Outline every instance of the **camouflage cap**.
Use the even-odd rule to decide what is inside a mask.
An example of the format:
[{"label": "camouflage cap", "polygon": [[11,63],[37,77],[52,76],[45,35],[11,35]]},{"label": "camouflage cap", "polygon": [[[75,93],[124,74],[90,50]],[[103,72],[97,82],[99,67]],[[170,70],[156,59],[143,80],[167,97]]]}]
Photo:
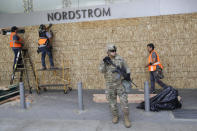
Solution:
[{"label": "camouflage cap", "polygon": [[107,51],[112,50],[117,50],[116,46],[113,44],[108,44],[106,48]]}]

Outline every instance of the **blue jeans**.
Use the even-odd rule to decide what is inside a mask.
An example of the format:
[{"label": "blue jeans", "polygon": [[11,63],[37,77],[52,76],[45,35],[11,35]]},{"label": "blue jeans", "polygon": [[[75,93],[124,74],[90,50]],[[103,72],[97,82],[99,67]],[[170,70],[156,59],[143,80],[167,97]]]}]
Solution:
[{"label": "blue jeans", "polygon": [[156,77],[156,72],[155,71],[151,71],[150,73],[151,87],[151,91],[155,91],[155,82],[157,82],[164,90],[167,86],[167,85],[161,81],[161,80]]},{"label": "blue jeans", "polygon": [[52,68],[54,65],[53,60],[52,53],[50,49],[47,48],[49,47],[41,47],[40,49],[42,53],[41,62],[42,60],[42,66],[45,67],[46,67],[45,61],[46,53],[49,57],[50,65]]},{"label": "blue jeans", "polygon": [[22,51],[21,50],[21,48],[15,48],[13,47],[12,49],[14,53],[14,59],[13,70],[14,68],[15,63],[16,65],[16,60],[18,52]]}]

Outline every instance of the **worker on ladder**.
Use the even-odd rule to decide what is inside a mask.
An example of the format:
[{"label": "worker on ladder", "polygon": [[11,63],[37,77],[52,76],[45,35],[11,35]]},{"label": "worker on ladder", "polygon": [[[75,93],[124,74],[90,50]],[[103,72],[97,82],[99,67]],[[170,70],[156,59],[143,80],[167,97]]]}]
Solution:
[{"label": "worker on ladder", "polygon": [[17,53],[20,53],[21,50],[23,45],[24,45],[24,44],[23,40],[19,37],[17,33],[18,29],[16,26],[14,26],[11,28],[10,43],[10,47],[11,47],[13,51],[15,56],[14,55],[14,59],[13,70],[15,67],[16,69],[15,64],[17,64],[21,61],[19,57],[19,59],[18,63],[16,63],[17,55],[21,55]]},{"label": "worker on ladder", "polygon": [[39,52],[37,53],[42,52],[41,60],[42,62],[42,69],[45,70],[46,70],[46,66],[45,61],[46,53],[49,57],[50,65],[50,69],[54,69],[54,66],[52,54],[52,46],[51,44],[52,34],[53,33],[49,32],[49,30],[52,25],[50,23],[49,27],[44,26],[46,25],[41,24],[39,28],[39,39],[38,44],[39,46],[37,52]]}]

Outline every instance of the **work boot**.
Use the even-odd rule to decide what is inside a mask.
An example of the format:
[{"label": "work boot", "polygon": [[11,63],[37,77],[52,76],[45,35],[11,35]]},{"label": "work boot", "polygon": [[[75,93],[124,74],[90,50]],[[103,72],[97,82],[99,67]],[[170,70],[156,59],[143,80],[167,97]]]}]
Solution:
[{"label": "work boot", "polygon": [[117,124],[119,120],[119,118],[116,114],[116,116],[113,116],[112,121],[113,124]]},{"label": "work boot", "polygon": [[117,109],[111,109],[113,118],[112,117],[112,122],[113,124],[117,124],[119,120],[119,116],[118,111]]},{"label": "work boot", "polygon": [[124,108],[123,110],[124,116],[124,124],[126,128],[130,128],[131,127],[131,123],[129,119],[129,112],[128,108]]}]

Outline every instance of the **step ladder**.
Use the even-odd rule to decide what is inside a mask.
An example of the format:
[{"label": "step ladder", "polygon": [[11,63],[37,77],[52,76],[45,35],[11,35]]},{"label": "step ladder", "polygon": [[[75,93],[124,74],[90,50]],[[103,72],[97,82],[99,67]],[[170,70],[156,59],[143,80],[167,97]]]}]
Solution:
[{"label": "step ladder", "polygon": [[[64,65],[64,61],[62,61],[62,67],[60,68],[44,69],[46,70],[40,69],[35,69],[36,75],[35,74],[36,78],[36,86],[37,92],[39,95],[42,87],[44,91],[48,91],[47,90],[46,88],[55,87],[63,87],[64,90],[64,94],[66,94],[70,91],[72,91],[72,87],[70,87],[71,83],[70,79],[70,69],[69,67],[65,67]],[[44,72],[53,72],[53,78],[57,78],[60,83],[59,84],[55,83],[51,84],[52,83],[45,83],[45,84],[42,82],[46,80],[45,76],[46,77]],[[66,73],[69,77],[65,77],[65,75]],[[39,73],[39,72],[42,72],[40,76]],[[59,71],[59,75],[58,73]]]},{"label": "step ladder", "polygon": [[[25,73],[26,82],[27,82],[29,89],[29,91],[30,95],[32,92],[32,88],[30,84],[28,71],[32,71],[33,73],[34,78],[36,81],[36,74],[34,69],[33,64],[29,55],[28,50],[29,49],[23,49],[19,51],[17,55],[16,62],[14,66],[10,82],[10,85],[14,84],[13,83],[16,78],[15,79],[15,75],[18,71],[20,73],[20,77],[19,79],[21,83],[23,80],[23,74]],[[28,64],[29,62],[29,66]]]}]

